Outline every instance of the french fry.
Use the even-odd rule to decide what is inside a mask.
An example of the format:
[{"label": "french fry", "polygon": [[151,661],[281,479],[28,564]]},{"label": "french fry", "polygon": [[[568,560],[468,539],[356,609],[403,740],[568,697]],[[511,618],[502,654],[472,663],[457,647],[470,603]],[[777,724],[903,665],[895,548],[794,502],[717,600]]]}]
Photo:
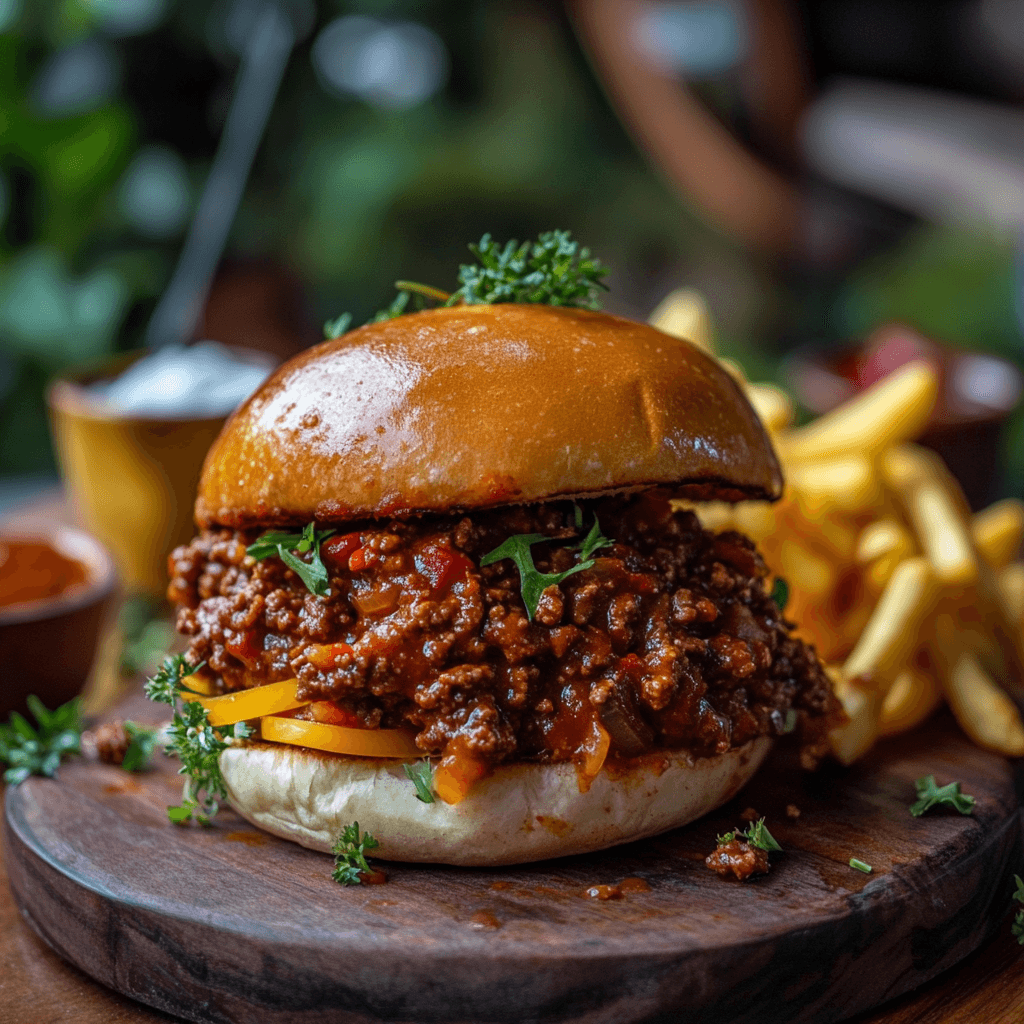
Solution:
[{"label": "french fry", "polygon": [[971,527],[971,535],[979,554],[994,568],[1003,568],[1019,555],[1024,534],[1024,504],[1016,499],[1006,499],[992,505],[973,516]]},{"label": "french fry", "polygon": [[858,538],[855,553],[855,561],[861,565],[868,565],[885,556],[895,556],[901,560],[912,555],[915,549],[913,537],[902,524],[891,518],[884,518],[872,522],[862,530]]},{"label": "french fry", "polygon": [[1004,691],[995,684],[972,653],[963,650],[949,668],[944,681],[947,699],[958,722],[971,739],[979,745],[1010,757],[1024,756],[1024,728],[1017,708]]},{"label": "french fry", "polygon": [[787,538],[781,546],[778,559],[783,577],[789,580],[798,580],[800,589],[810,596],[816,596],[823,599],[832,591],[836,578],[836,573],[832,562],[818,556],[802,545],[794,538]]},{"label": "french fry", "polygon": [[942,702],[943,694],[933,672],[913,665],[900,673],[882,702],[879,731],[881,736],[890,736],[912,729],[929,717]]},{"label": "french fry", "polygon": [[776,507],[768,502],[743,502],[736,505],[733,510],[733,517],[735,528],[755,541],[759,541],[769,536],[775,531],[778,521]]},{"label": "french fry", "polygon": [[997,578],[997,585],[1001,601],[1007,617],[1011,625],[1016,624],[1018,630],[1024,631],[1024,563],[1017,562],[1002,568],[999,572]]},{"label": "french fry", "polygon": [[714,353],[711,319],[704,299],[696,290],[689,288],[680,288],[671,292],[650,315],[649,323],[656,328],[674,336],[687,340],[709,353]]},{"label": "french fry", "polygon": [[871,388],[809,424],[780,435],[780,445],[786,460],[816,460],[849,455],[871,456],[889,446],[917,437],[927,422],[937,397],[938,383],[936,374],[929,364],[919,361],[908,364]]},{"label": "french fry", "polygon": [[919,640],[919,633],[923,621],[934,605],[937,594],[933,572],[927,558],[916,557],[902,561],[892,575],[854,649],[843,666],[843,675],[848,679],[862,681],[863,686],[876,688],[884,694],[908,661]]},{"label": "french fry", "polygon": [[965,502],[957,485],[951,482],[937,457],[914,446],[906,445],[891,449],[883,453],[879,463],[883,476],[900,497],[922,548],[931,563],[937,577],[943,583],[969,586],[978,580],[978,566],[970,534],[964,519]]},{"label": "french fry", "polygon": [[775,385],[764,383],[752,383],[747,385],[746,392],[748,399],[767,429],[773,433],[790,426],[793,422],[795,415],[794,403],[787,393]]},{"label": "french fry", "polygon": [[848,456],[841,458],[802,462],[794,465],[787,471],[787,484],[798,495],[801,506],[812,519],[836,510],[847,512],[869,511],[875,507],[881,497],[880,482],[868,458],[861,456]]},{"label": "french fry", "polygon": [[846,677],[844,672],[830,669],[829,673],[832,679],[835,693],[849,720],[829,733],[829,740],[834,755],[843,765],[850,765],[869,750],[877,739],[879,731],[879,721],[882,699],[877,692],[860,687]]}]

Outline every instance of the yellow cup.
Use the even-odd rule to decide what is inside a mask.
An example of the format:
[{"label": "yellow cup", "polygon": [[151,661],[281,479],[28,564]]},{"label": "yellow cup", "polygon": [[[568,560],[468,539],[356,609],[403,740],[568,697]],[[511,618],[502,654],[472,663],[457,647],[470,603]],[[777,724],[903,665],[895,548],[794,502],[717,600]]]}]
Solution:
[{"label": "yellow cup", "polygon": [[167,556],[174,547],[188,541],[193,533],[192,511],[203,460],[226,418],[153,418],[122,416],[103,411],[83,386],[94,380],[115,376],[133,360],[123,358],[92,372],[53,383],[47,393],[53,436],[62,473],[85,526],[109,549],[126,589],[162,597],[167,587]]}]

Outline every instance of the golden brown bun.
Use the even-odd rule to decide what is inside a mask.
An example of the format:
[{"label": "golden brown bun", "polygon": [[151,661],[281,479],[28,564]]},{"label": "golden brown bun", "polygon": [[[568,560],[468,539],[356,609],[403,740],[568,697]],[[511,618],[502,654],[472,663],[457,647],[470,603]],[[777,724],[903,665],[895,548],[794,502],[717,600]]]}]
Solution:
[{"label": "golden brown bun", "polygon": [[646,756],[627,769],[599,772],[586,793],[581,793],[572,763],[506,765],[478,783],[458,805],[421,802],[398,761],[340,756],[276,744],[257,743],[230,747],[219,756],[231,807],[257,827],[310,848],[328,852],[344,827],[355,821],[381,842],[373,856],[386,860],[489,866],[520,863],[589,852],[651,836],[689,823],[732,798],[758,769],[773,744],[769,737],[761,737],[736,750],[693,761],[683,752],[661,752]]},{"label": "golden brown bun", "polygon": [[664,485],[690,484],[692,496],[736,500],[746,497],[778,498],[782,474],[766,433],[737,384],[719,364],[697,348],[646,325],[602,313],[532,305],[481,305],[436,309],[368,325],[306,351],[282,366],[231,418],[207,455],[196,505],[196,522],[237,527],[355,519],[534,502],[561,496],[587,496]]}]

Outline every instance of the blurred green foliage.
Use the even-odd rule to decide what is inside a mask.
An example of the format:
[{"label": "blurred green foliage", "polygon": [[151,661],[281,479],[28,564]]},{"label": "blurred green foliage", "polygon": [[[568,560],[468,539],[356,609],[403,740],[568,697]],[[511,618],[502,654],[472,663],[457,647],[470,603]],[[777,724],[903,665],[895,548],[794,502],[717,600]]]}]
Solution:
[{"label": "blurred green foliage", "polygon": [[[292,57],[230,241],[229,255],[271,259],[296,275],[306,287],[311,324],[350,309],[359,323],[392,299],[394,279],[405,277],[454,288],[456,267],[468,257],[466,245],[490,230],[496,238],[529,237],[554,227],[569,228],[613,269],[611,309],[643,315],[675,284],[693,248],[731,248],[684,209],[643,162],[606,105],[558,4],[365,0],[361,3],[322,2]],[[191,210],[216,147],[238,61],[230,42],[234,3],[219,0],[0,0],[0,234],[0,475],[52,465],[41,394],[47,377],[135,345],[174,264],[186,225],[184,219],[157,237],[131,218],[128,193],[144,154],[181,163]],[[449,50],[450,72],[445,88],[418,106],[392,109],[329,93],[317,78],[310,52],[319,32],[337,17],[351,13],[426,24]],[[91,74],[92,87],[68,98],[61,93]]]}]

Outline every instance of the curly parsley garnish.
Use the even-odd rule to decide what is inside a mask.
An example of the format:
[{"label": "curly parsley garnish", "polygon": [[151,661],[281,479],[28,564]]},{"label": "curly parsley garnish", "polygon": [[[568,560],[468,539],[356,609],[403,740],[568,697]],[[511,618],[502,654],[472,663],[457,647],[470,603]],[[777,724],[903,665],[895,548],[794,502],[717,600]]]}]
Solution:
[{"label": "curly parsley garnish", "polygon": [[599,309],[598,293],[608,288],[601,279],[608,272],[598,260],[591,257],[590,251],[572,239],[569,230],[542,233],[536,242],[510,240],[503,246],[493,241],[487,233],[478,244],[468,246],[479,263],[460,266],[458,276],[460,287],[446,302],[449,306],[461,302],[468,304],[529,303]]},{"label": "curly parsley garnish", "polygon": [[335,864],[332,875],[335,881],[344,886],[362,884],[362,876],[373,872],[366,858],[366,851],[379,847],[379,842],[370,832],[364,832],[361,837],[358,821],[343,829],[339,838],[333,846],[332,851],[335,857]]},{"label": "curly parsley garnish", "polygon": [[[321,559],[319,551],[322,542],[337,532],[333,529],[319,531],[315,530],[315,522],[310,522],[303,530],[301,534],[273,531],[265,533],[246,549],[247,554],[258,560],[277,556],[297,574],[310,592],[319,597],[328,593],[328,573]],[[309,563],[296,556],[293,551],[303,554],[310,553]]]},{"label": "curly parsley garnish", "polygon": [[975,797],[961,792],[961,783],[954,782],[942,787],[937,787],[934,774],[915,780],[917,800],[909,809],[912,816],[919,817],[937,806],[951,806],[964,815],[971,815],[975,804]]},{"label": "curly parsley garnish", "polygon": [[[541,304],[598,310],[600,292],[609,288],[601,279],[608,273],[607,269],[563,229],[540,234],[536,242],[511,240],[501,246],[486,233],[478,243],[468,245],[478,263],[460,265],[458,272],[459,287],[453,294],[429,285],[406,281],[395,281],[399,294],[389,307],[377,313],[368,323],[375,323],[394,318],[405,312],[410,300],[415,298],[415,309],[424,309],[425,300],[434,300],[447,306],[510,303]],[[344,334],[351,326],[351,314],[346,313],[324,324],[325,339],[331,340]]]},{"label": "curly parsley garnish", "polygon": [[7,724],[0,726],[0,759],[7,767],[3,777],[6,784],[17,785],[32,775],[54,776],[63,757],[80,752],[82,726],[80,698],[76,698],[52,711],[48,710],[36,695],[30,695],[27,699],[28,706],[37,723],[36,729],[19,713],[13,711]]},{"label": "curly parsley garnish", "polygon": [[770,833],[764,823],[765,819],[763,817],[751,824],[746,831],[736,830],[717,836],[716,840],[719,846],[723,846],[737,839],[744,841],[751,847],[757,848],[769,853],[776,852],[783,852],[782,848]]},{"label": "curly parsley garnish", "polygon": [[219,801],[226,798],[226,787],[219,765],[219,754],[230,745],[226,740],[247,738],[251,732],[244,723],[213,728],[209,723],[206,709],[199,702],[188,700],[187,694],[193,693],[184,683],[184,678],[196,670],[180,654],[168,658],[145,686],[146,695],[152,700],[169,705],[173,711],[172,721],[165,731],[166,738],[165,753],[177,754],[181,762],[180,774],[187,776],[181,805],[168,807],[168,818],[179,825],[195,819],[205,826],[219,809]]},{"label": "curly parsley garnish", "polygon": [[[1024,908],[1016,911],[1015,917],[1011,927],[1011,933],[1017,940],[1020,945],[1024,945]],[[1016,890],[1012,895],[1011,899],[1024,905],[1024,881],[1017,875],[1015,875]]]},{"label": "curly parsley garnish", "polygon": [[424,803],[430,804],[436,802],[432,790],[433,772],[429,759],[412,764],[406,763],[402,765],[405,776],[415,785],[417,798]]},{"label": "curly parsley garnish", "polygon": [[530,621],[534,618],[541,594],[549,586],[560,583],[569,576],[592,567],[596,562],[591,556],[602,547],[609,546],[615,542],[602,534],[595,514],[594,523],[585,539],[574,547],[579,551],[581,561],[576,565],[560,573],[541,573],[535,568],[530,547],[539,542],[551,542],[552,538],[539,534],[524,534],[511,536],[497,548],[483,556],[480,561],[480,566],[486,566],[506,558],[513,560],[519,570],[521,581],[521,593]]}]

